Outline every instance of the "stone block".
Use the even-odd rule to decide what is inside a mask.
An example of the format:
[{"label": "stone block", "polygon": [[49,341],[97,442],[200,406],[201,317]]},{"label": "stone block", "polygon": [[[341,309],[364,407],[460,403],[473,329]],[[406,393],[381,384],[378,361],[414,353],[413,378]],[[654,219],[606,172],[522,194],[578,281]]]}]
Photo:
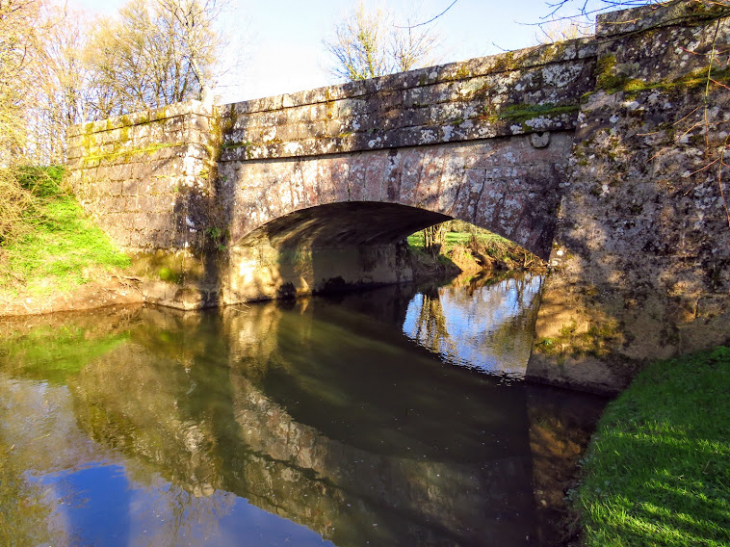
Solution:
[{"label": "stone block", "polygon": [[207,116],[203,116],[195,114],[190,114],[185,116],[184,115],[184,120],[185,126],[188,131],[196,131],[204,133],[209,133],[212,129],[211,118]]},{"label": "stone block", "polygon": [[129,196],[136,196],[138,192],[139,185],[137,181],[133,180],[126,180],[122,182],[122,195]]}]

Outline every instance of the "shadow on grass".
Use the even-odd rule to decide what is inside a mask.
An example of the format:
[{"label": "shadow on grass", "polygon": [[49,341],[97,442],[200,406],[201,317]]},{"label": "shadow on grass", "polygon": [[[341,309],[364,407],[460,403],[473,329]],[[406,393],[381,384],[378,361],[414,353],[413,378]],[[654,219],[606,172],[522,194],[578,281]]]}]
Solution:
[{"label": "shadow on grass", "polygon": [[640,374],[630,388],[608,407],[587,456],[577,506],[582,515],[585,532],[585,544],[589,546],[725,546],[730,544],[730,408],[726,401],[730,390],[730,348],[720,347],[715,350],[652,365]]}]

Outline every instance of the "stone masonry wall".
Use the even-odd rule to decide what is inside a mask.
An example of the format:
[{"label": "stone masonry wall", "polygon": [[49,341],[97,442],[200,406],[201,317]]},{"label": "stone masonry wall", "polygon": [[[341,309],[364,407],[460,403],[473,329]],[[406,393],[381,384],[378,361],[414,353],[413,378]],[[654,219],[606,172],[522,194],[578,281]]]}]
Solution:
[{"label": "stone masonry wall", "polygon": [[[119,245],[133,254],[134,269],[143,280],[148,300],[187,309],[217,304],[222,285],[228,285],[231,301],[250,292],[238,283],[261,264],[254,255],[274,248],[278,266],[291,250],[272,247],[293,238],[269,232],[272,223],[304,238],[312,250],[322,250],[312,232],[330,212],[312,213],[332,206],[384,202],[399,214],[355,226],[340,216],[325,256],[337,256],[337,241],[345,242],[354,280],[371,274],[356,262],[365,256],[358,245],[393,245],[401,230],[451,216],[481,224],[546,254],[555,233],[550,259],[554,269],[546,283],[528,375],[537,380],[604,391],[621,389],[644,363],[730,341],[730,185],[725,156],[730,140],[730,75],[723,52],[730,50],[730,11],[710,2],[671,2],[600,16],[597,36],[369,80],[220,107],[219,112],[194,102],[80,126],[70,133],[69,173],[80,202]],[[310,263],[292,262],[289,275],[295,292],[322,283],[323,275],[308,275]],[[256,294],[277,294],[282,270],[274,268],[263,284]],[[506,165],[517,148],[535,160],[533,167]],[[262,246],[230,251],[252,234],[261,234]],[[524,230],[525,220],[537,211],[539,232]],[[224,252],[216,250],[230,233]]]},{"label": "stone masonry wall", "polygon": [[[231,205],[230,230],[233,243],[272,221],[299,210],[335,203],[373,202],[399,204],[467,221],[504,236],[546,259],[549,255],[554,231],[560,184],[566,180],[572,137],[570,131],[544,135],[537,144],[527,135],[491,139],[468,143],[463,142],[272,161],[228,161],[219,163],[219,175],[233,186],[228,193],[236,201]],[[374,232],[392,231],[398,241],[423,226],[415,228],[395,217],[370,227]],[[348,218],[332,218],[331,229],[347,228]],[[433,224],[429,215],[426,225]]]},{"label": "stone masonry wall", "polygon": [[547,131],[574,130],[582,95],[591,90],[595,47],[593,39],[582,39],[520,50],[492,56],[302,92],[222,106],[223,132],[221,162],[310,156],[466,141]]},{"label": "stone masonry wall", "polygon": [[547,280],[537,325],[537,338],[527,375],[550,382],[612,391],[626,386],[636,370],[649,361],[698,350],[730,341],[730,220],[728,206],[730,172],[722,165],[730,131],[730,94],[726,59],[717,56],[730,47],[730,13],[709,3],[675,2],[668,5],[617,12],[599,17],[596,89],[584,100],[575,137],[570,180],[564,186],[558,227],[551,259],[554,270]]},{"label": "stone masonry wall", "polygon": [[213,108],[194,101],[156,110],[145,111],[75,127],[70,131],[68,159],[69,180],[79,201],[87,212],[133,260],[132,274],[144,280],[143,290],[147,300],[182,307],[198,307],[205,304],[210,295],[205,292],[209,274],[205,265],[206,243],[205,229],[210,225],[210,211],[214,208],[215,190],[211,183],[216,173],[216,117]]}]

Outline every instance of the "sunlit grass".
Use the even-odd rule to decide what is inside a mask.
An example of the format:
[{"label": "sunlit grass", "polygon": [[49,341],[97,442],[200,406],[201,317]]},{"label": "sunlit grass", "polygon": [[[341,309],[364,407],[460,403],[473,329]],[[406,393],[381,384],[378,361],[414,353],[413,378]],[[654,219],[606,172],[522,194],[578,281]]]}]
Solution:
[{"label": "sunlit grass", "polygon": [[62,170],[57,168],[30,170],[23,183],[36,197],[33,207],[28,209],[23,216],[26,227],[21,237],[3,244],[0,248],[0,290],[41,294],[69,290],[88,281],[90,269],[108,270],[126,267],[130,260],[115,248],[107,236],[87,218],[74,198],[61,189]]},{"label": "sunlit grass", "polygon": [[[458,244],[465,245],[472,239],[473,235],[465,232],[447,232],[445,236],[444,245],[444,250],[447,250]],[[476,235],[480,242],[485,243],[493,242],[496,243],[503,243],[509,245],[513,245],[509,241],[496,234],[488,233]],[[424,245],[424,237],[423,230],[412,234],[408,238],[408,242],[411,247],[422,249]]]},{"label": "sunlit grass", "polygon": [[655,363],[640,374],[628,390],[608,406],[587,455],[583,469],[584,475],[576,501],[585,534],[585,545],[591,547],[623,547],[660,546],[683,547],[717,547],[730,545],[730,348],[720,347],[713,351],[670,361]]}]

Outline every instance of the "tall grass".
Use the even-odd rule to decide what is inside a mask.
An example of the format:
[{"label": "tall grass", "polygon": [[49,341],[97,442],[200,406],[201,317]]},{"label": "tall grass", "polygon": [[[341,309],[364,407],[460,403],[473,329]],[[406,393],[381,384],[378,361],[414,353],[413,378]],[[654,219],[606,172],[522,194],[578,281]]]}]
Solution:
[{"label": "tall grass", "polygon": [[24,220],[24,214],[31,209],[34,203],[34,195],[21,185],[18,171],[13,168],[0,168],[0,245],[17,237],[23,232],[26,227]]}]

